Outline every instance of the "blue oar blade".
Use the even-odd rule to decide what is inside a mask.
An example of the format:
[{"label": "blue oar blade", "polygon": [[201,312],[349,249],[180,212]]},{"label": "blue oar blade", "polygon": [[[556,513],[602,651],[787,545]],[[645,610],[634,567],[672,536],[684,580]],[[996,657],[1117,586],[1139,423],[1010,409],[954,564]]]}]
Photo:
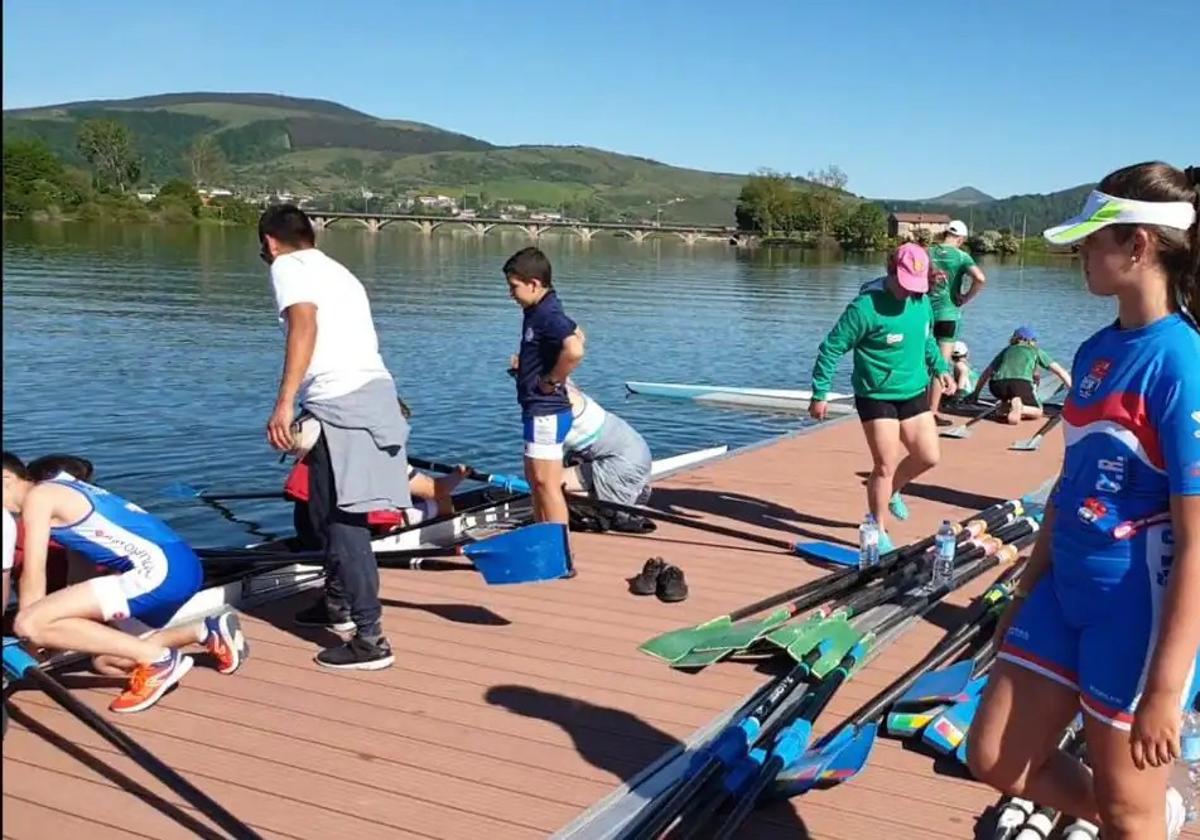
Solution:
[{"label": "blue oar blade", "polygon": [[967,766],[967,755],[969,739],[967,738],[963,738],[955,752],[955,759],[964,766]]},{"label": "blue oar blade", "polygon": [[974,665],[972,660],[967,659],[945,668],[920,676],[896,702],[893,708],[900,710],[947,702],[962,693],[971,681]]},{"label": "blue oar blade", "polygon": [[513,530],[466,546],[463,550],[489,585],[515,584],[558,579],[568,574],[570,554],[566,526],[555,523],[538,523]]},{"label": "blue oar blade", "polygon": [[963,702],[955,704],[944,711],[925,729],[921,740],[940,753],[947,755],[954,753],[965,739],[966,733],[977,710],[981,699],[978,695]]},{"label": "blue oar blade", "polygon": [[878,724],[870,723],[858,731],[853,740],[831,758],[821,772],[819,782],[833,784],[847,781],[860,773],[869,760],[876,739]]},{"label": "blue oar blade", "polygon": [[163,495],[167,497],[179,499],[192,499],[197,498],[201,495],[202,491],[198,488],[186,483],[180,482],[174,482],[164,488]]},{"label": "blue oar blade", "polygon": [[802,557],[833,565],[848,567],[859,565],[859,553],[847,547],[822,541],[813,542],[799,542],[794,545],[794,552]]},{"label": "blue oar blade", "polygon": [[[773,795],[780,797],[789,797],[799,795],[807,791],[820,781],[825,770],[836,757],[856,741],[862,730],[856,730],[851,727],[843,727],[828,742],[817,748],[806,751],[797,761],[791,763],[778,776],[773,788]],[[870,729],[873,742],[875,725],[871,723],[866,729]]]},{"label": "blue oar blade", "polygon": [[11,637],[4,637],[3,644],[3,666],[5,675],[11,679],[22,679],[29,670],[37,669],[39,665],[38,661],[23,648],[18,639]]},{"label": "blue oar blade", "polygon": [[527,494],[531,493],[531,487],[525,479],[512,475],[498,474],[488,475],[488,484],[512,493],[523,493]]}]

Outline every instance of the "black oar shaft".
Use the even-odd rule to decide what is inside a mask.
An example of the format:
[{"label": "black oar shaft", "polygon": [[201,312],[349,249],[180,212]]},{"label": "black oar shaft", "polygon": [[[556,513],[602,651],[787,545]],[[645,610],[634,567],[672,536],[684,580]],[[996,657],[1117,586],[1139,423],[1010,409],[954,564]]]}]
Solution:
[{"label": "black oar shaft", "polygon": [[[406,459],[410,465],[419,469],[446,474],[451,474],[458,471],[458,467],[450,464],[410,456]],[[467,469],[466,477],[472,480],[486,483],[490,480],[491,476],[474,469]]]},{"label": "black oar shaft", "polygon": [[262,836],[123,732],[106,721],[92,709],[75,698],[61,684],[37,668],[29,668],[24,675],[45,692],[49,697],[114,746],[127,755],[140,766],[238,840],[260,840]]}]

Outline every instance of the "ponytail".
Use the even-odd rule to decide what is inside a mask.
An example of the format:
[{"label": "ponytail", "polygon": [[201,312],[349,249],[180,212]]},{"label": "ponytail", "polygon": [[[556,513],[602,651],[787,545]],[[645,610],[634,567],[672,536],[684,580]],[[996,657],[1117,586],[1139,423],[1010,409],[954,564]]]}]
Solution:
[{"label": "ponytail", "polygon": [[1184,173],[1193,190],[1193,202],[1196,209],[1196,218],[1189,233],[1191,257],[1190,274],[1182,278],[1177,285],[1177,294],[1181,306],[1192,318],[1194,322],[1200,324],[1200,165],[1186,167]]}]

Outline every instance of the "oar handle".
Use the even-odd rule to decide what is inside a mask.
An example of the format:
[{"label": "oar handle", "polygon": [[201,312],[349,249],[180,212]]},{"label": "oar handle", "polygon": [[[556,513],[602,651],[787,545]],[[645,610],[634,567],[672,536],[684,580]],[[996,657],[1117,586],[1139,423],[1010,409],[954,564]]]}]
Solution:
[{"label": "oar handle", "polygon": [[[198,553],[205,565],[221,566],[237,564],[252,566],[283,566],[306,561],[324,561],[326,554],[323,550],[307,550],[295,552],[278,552],[256,551],[252,549],[233,550],[225,549],[199,549]],[[455,557],[462,556],[464,552],[458,547],[450,546],[390,550],[376,552],[375,556],[382,566],[389,560],[397,560],[409,558]]]},{"label": "oar handle", "polygon": [[[501,474],[487,474],[469,467],[465,475],[472,480],[497,486],[512,492],[525,493],[531,492],[527,481],[519,477]],[[450,464],[409,456],[407,460],[409,464],[417,468],[445,474],[451,474],[458,471],[458,467]]]},{"label": "oar handle", "polygon": [[238,840],[262,840],[262,836],[122,731],[112,725],[88,706],[77,699],[58,682],[38,668],[28,668],[24,675],[52,699],[114,746],[131,758],[136,763]]}]

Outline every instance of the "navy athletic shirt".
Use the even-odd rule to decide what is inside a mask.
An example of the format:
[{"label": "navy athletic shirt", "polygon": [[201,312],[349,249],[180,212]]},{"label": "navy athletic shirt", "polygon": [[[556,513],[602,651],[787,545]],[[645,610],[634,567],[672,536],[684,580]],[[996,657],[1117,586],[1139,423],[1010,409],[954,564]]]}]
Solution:
[{"label": "navy athletic shirt", "polygon": [[516,380],[517,397],[524,416],[539,416],[557,414],[571,408],[565,387],[560,387],[552,394],[543,394],[538,385],[540,378],[552,371],[560,355],[564,340],[575,332],[577,325],[564,312],[556,293],[550,290],[537,304],[524,309],[522,332],[519,355],[519,368]]}]

